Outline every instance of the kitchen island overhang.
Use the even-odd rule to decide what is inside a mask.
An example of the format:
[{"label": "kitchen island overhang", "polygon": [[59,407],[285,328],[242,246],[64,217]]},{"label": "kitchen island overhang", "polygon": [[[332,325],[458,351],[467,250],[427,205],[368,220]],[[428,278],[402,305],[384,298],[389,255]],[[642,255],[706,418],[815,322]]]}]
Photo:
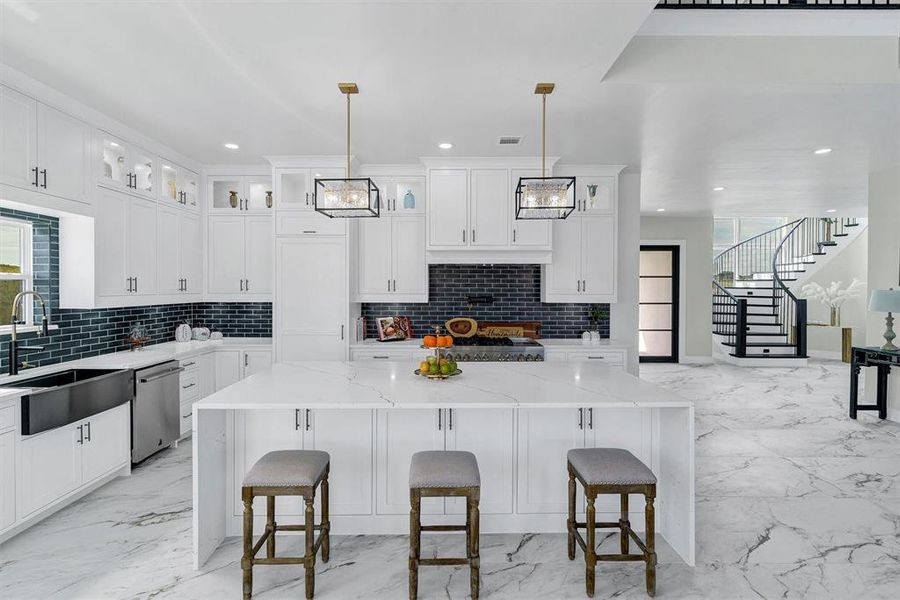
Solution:
[{"label": "kitchen island overhang", "polygon": [[[593,362],[499,363],[466,363],[462,375],[438,382],[414,375],[415,363],[362,361],[279,363],[193,404],[193,552],[195,569],[201,567],[226,537],[241,535],[240,480],[256,459],[269,450],[292,448],[327,450],[332,456],[331,529],[336,534],[408,534],[408,468],[410,455],[417,450],[442,449],[472,450],[477,456],[482,473],[482,533],[564,532],[566,524],[566,450],[576,447],[625,447],[645,462],[658,477],[657,531],[688,565],[694,565],[694,403],[638,378]],[[462,513],[454,501],[436,500],[422,509],[432,523],[454,523]],[[300,523],[299,500],[294,507],[286,499],[277,507],[278,523]],[[598,503],[598,520],[618,519],[618,499],[609,497]],[[642,523],[643,500],[633,495],[630,509],[633,523]],[[265,512],[254,509],[261,528]]]}]

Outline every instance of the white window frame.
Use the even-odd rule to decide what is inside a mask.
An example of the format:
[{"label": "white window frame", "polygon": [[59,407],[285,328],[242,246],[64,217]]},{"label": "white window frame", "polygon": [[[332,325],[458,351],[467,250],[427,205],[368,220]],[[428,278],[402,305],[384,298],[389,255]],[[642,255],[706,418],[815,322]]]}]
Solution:
[{"label": "white window frame", "polygon": [[[22,259],[22,273],[0,273],[0,280],[13,281],[22,281],[22,291],[33,291],[34,270],[33,265],[33,230],[32,223],[24,220],[0,217],[0,223],[5,226],[11,226],[20,230],[20,255]],[[22,310],[24,323],[18,327],[28,327],[33,326],[33,302],[24,302]],[[10,315],[0,315],[0,334],[11,332]]]}]

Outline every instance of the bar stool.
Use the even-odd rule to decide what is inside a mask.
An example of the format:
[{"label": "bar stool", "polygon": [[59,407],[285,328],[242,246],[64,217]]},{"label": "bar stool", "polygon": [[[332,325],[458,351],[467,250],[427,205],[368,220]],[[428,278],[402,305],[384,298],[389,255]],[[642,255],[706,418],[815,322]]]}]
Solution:
[{"label": "bar stool", "polygon": [[[649,596],[655,596],[656,570],[654,503],[656,492],[656,478],[649,468],[627,450],[614,448],[569,449],[567,457],[568,479],[568,558],[574,561],[576,541],[585,553],[586,573],[586,593],[589,598],[594,596],[596,562],[601,561],[645,561],[646,590]],[[595,509],[595,500],[598,494],[620,494],[620,518],[618,522],[596,522]],[[645,495],[645,543],[641,541],[630,525],[628,511],[628,497],[629,493]],[[595,533],[596,528],[619,528],[621,554],[596,554]],[[586,499],[586,523],[577,523],[575,516],[576,494],[576,477],[583,487]],[[640,554],[629,554],[629,536],[641,550]],[[586,528],[586,541],[577,530],[581,528]]]},{"label": "bar stool", "polygon": [[[307,599],[312,599],[314,594],[314,570],[317,553],[321,547],[322,561],[327,563],[329,559],[330,536],[328,477],[330,468],[330,458],[328,453],[321,451],[299,450],[270,451],[257,461],[247,474],[242,483],[243,521],[243,553],[241,564],[243,575],[243,599],[249,600],[252,593],[252,567],[257,564],[281,565],[302,563],[305,567],[305,590]],[[275,521],[275,500],[276,496],[302,496],[305,504],[305,525],[277,525]],[[275,557],[275,534],[279,531],[305,531],[305,554],[301,557]],[[267,523],[262,537],[253,545],[253,499],[257,496],[265,496],[267,501]],[[314,504],[316,489],[321,483],[321,525],[314,525]],[[266,558],[255,558],[264,543],[266,543]],[[315,529],[321,532],[315,540]]]},{"label": "bar stool", "polygon": [[[410,504],[409,599],[417,600],[418,566],[439,566],[470,565],[470,586],[472,599],[477,600],[480,586],[479,523],[480,476],[476,458],[471,452],[457,451],[422,451],[412,455],[410,471]],[[422,497],[465,497],[467,502],[466,525],[421,525],[420,514]],[[466,558],[420,558],[421,531],[429,532],[466,531]]]}]

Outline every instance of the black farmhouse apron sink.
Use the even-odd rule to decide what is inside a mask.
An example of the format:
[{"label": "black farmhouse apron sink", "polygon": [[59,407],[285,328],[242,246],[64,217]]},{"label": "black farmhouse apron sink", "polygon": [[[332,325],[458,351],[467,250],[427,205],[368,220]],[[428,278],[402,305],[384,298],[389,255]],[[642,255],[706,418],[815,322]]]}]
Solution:
[{"label": "black farmhouse apron sink", "polygon": [[132,400],[134,392],[134,375],[132,370],[84,369],[72,369],[9,383],[0,383],[0,387],[15,388],[32,388],[32,391],[21,397],[22,435],[31,435],[72,423],[102,412]]}]

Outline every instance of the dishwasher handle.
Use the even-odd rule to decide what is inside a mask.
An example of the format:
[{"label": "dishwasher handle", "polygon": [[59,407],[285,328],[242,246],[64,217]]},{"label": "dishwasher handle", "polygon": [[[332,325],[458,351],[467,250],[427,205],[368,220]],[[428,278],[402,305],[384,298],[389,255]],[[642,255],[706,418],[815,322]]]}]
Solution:
[{"label": "dishwasher handle", "polygon": [[144,378],[140,378],[140,383],[147,383],[170,376],[174,374],[179,373],[185,370],[184,367],[178,367]]}]

